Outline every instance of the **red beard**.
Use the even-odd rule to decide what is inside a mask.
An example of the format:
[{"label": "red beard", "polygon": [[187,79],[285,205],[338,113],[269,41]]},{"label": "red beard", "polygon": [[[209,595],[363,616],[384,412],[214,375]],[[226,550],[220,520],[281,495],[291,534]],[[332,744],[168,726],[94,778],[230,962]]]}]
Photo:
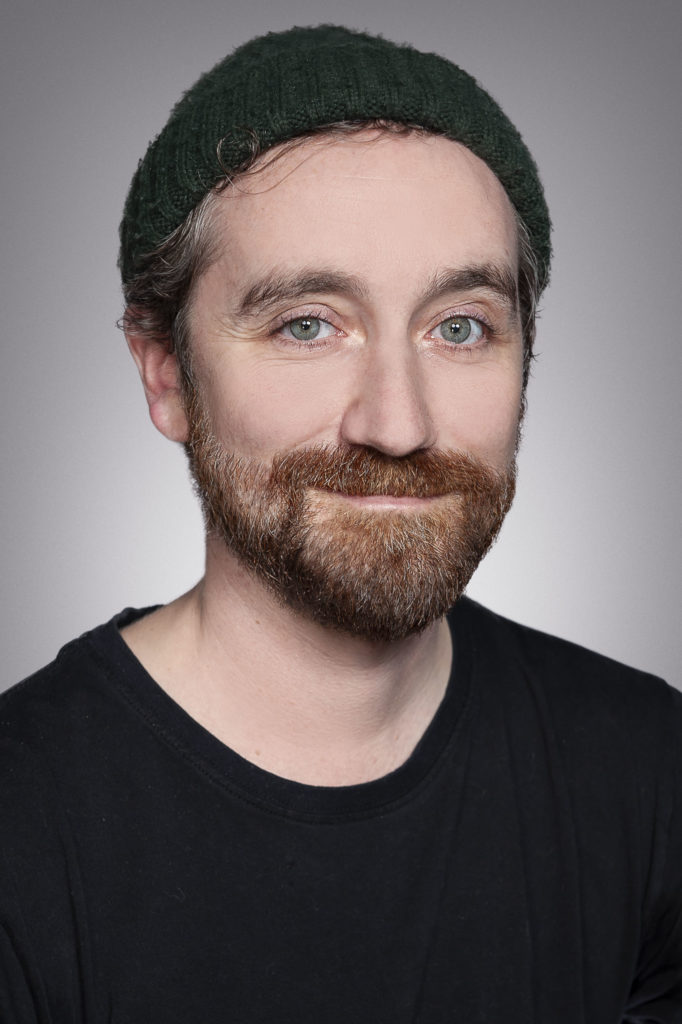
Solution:
[{"label": "red beard", "polygon": [[[365,447],[318,446],[277,454],[269,465],[236,456],[225,449],[211,431],[208,419],[195,394],[189,403],[190,435],[187,452],[207,525],[284,602],[320,624],[375,641],[397,641],[426,628],[456,602],[496,536],[514,497],[515,465],[502,475],[477,459],[459,452],[426,451],[395,459]],[[392,495],[435,499],[426,505],[397,510],[353,506],[335,495]]]}]

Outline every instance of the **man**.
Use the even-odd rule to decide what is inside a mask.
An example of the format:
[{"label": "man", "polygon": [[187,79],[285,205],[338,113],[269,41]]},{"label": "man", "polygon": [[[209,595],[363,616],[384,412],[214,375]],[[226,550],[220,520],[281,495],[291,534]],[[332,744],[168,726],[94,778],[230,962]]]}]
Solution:
[{"label": "man", "polygon": [[155,426],[186,449],[206,519],[206,573],[195,589],[166,607],[126,612],[64,648],[55,663],[3,697],[2,986],[2,1021],[155,1021],[590,1022],[682,1021],[682,846],[679,694],[656,679],[494,616],[461,596],[508,510],[534,330],[533,309],[550,271],[549,219],[534,163],[513,125],[473,80],[446,60],[326,25],[256,39],[225,59],[186,94],[138,168],[125,209],[120,260],[127,305],[124,324]]}]

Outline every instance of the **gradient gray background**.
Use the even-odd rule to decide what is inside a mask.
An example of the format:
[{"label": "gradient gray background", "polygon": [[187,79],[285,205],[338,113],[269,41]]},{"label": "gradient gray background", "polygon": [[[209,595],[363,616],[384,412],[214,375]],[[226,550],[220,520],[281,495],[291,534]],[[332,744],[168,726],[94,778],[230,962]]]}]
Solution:
[{"label": "gradient gray background", "polygon": [[123,337],[113,326],[121,311],[116,267],[117,227],[129,179],[150,138],[159,130],[182,90],[231,48],[258,32],[333,20],[441,52],[480,78],[519,127],[539,163],[555,225],[553,282],[544,301],[516,503],[495,549],[476,575],[469,593],[498,611],[662,675],[681,688],[680,641],[680,285],[681,63],[682,21],[680,0],[571,0],[472,0],[460,3],[371,0],[295,0],[239,5],[211,0],[123,0],[101,5],[88,0],[22,0],[4,9],[2,37],[2,238],[2,623],[6,686],[52,658],[62,643],[127,606],[170,600],[199,578],[203,557],[201,518],[189,486],[182,453],[153,430]]}]

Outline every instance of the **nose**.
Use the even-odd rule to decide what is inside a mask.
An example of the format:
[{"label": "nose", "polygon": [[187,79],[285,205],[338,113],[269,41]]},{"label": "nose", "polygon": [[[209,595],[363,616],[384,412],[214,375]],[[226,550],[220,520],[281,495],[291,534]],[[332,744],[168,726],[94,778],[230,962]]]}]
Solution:
[{"label": "nose", "polygon": [[435,442],[435,426],[425,385],[423,369],[419,355],[407,342],[392,345],[370,342],[361,365],[354,394],[346,409],[341,426],[342,440],[349,444],[367,446],[394,457],[401,457],[415,451],[431,447]]}]

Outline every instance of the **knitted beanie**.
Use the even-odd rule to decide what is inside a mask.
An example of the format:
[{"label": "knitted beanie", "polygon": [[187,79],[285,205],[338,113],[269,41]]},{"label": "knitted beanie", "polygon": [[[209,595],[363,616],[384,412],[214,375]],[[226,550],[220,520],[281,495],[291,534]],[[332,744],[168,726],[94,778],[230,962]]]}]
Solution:
[{"label": "knitted beanie", "polygon": [[119,263],[124,284],[139,272],[145,256],[179,226],[198,202],[230,171],[239,168],[251,151],[254,134],[261,151],[334,122],[380,119],[416,124],[464,144],[487,164],[497,176],[528,231],[539,266],[541,287],[547,283],[551,255],[550,220],[536,166],[520,135],[498,105],[465,71],[439,56],[338,26],[322,25],[273,33],[248,41],[202,76],[177,104],[163,130],[150,145],[131,182],[120,230],[121,245]]}]

